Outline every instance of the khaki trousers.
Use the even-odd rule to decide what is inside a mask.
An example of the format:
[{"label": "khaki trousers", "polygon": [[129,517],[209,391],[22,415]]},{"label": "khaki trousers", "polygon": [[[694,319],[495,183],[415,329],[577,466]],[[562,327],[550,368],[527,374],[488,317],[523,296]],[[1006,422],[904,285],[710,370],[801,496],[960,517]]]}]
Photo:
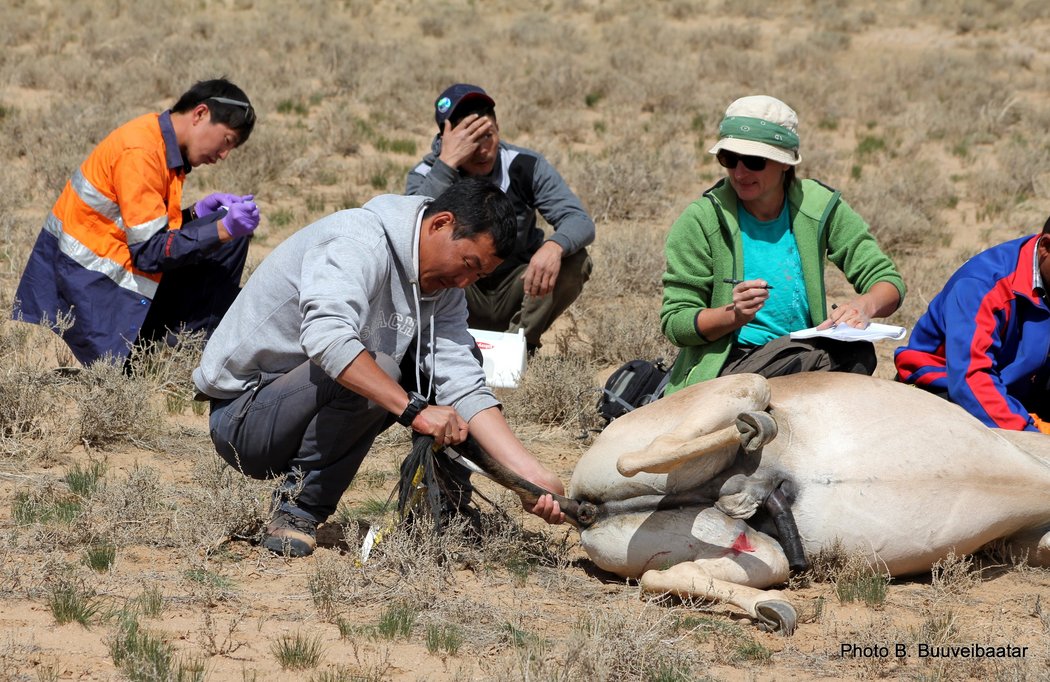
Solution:
[{"label": "khaki trousers", "polygon": [[543,334],[551,325],[579,296],[593,269],[593,263],[586,250],[582,249],[576,253],[563,259],[560,271],[553,291],[545,297],[526,296],[522,277],[528,265],[524,264],[512,270],[494,289],[482,289],[474,284],[465,289],[469,312],[468,323],[471,328],[514,333],[523,328],[526,340],[530,348],[538,348]]}]

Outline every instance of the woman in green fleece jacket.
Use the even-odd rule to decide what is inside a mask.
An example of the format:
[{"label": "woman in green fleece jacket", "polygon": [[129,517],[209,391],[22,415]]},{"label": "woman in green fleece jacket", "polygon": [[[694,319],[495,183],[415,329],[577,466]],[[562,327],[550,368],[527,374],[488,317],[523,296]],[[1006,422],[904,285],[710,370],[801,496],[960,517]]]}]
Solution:
[{"label": "woman in green fleece jacket", "polygon": [[[843,342],[822,337],[791,341],[790,332],[814,326],[826,328],[838,323],[864,329],[873,318],[888,316],[899,307],[905,292],[904,282],[891,259],[882,252],[865,223],[835,191],[816,181],[796,179],[795,167],[800,161],[796,112],[778,99],[762,95],[739,98],[729,106],[719,129],[720,139],[710,151],[727,171],[726,177],[688,206],[673,226],[667,240],[661,325],[666,338],[682,349],[672,369],[667,393],[720,375],[753,372],[768,377],[805,371],[875,372],[876,358],[871,342]],[[858,293],[853,299],[833,307],[828,316],[823,272],[826,258],[839,267]]]}]

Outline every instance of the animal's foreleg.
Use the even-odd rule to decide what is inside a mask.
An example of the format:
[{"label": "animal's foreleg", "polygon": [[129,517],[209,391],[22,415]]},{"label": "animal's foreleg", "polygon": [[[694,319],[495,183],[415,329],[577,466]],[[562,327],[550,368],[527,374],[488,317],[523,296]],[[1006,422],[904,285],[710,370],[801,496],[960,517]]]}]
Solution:
[{"label": "animal's foreleg", "polygon": [[[640,584],[644,592],[722,601],[742,609],[759,622],[760,627],[787,635],[793,634],[797,623],[797,614],[783,593],[775,590],[765,590],[724,580],[711,574],[716,572],[698,562],[685,562],[664,570],[650,570],[643,574]],[[786,571],[783,579],[787,578]]]}]

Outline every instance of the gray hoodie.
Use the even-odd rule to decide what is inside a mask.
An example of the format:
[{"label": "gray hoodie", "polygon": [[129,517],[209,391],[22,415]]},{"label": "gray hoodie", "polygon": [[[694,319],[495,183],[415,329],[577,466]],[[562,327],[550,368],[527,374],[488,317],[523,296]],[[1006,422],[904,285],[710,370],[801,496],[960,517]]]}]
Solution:
[{"label": "gray hoodie", "polygon": [[[484,383],[484,373],[471,351],[473,340],[467,330],[467,308],[463,290],[451,288],[423,298],[418,289],[418,240],[422,214],[430,198],[383,194],[361,208],[337,212],[301,229],[276,247],[257,268],[209,340],[192,378],[198,390],[212,398],[233,398],[258,385],[264,374],[285,373],[310,359],[334,379],[364,350],[385,353],[400,363],[406,354],[417,349],[422,371],[432,376],[437,404],[453,406],[467,422],[479,411],[500,404]],[[429,397],[432,384],[417,379],[418,390]]]}]

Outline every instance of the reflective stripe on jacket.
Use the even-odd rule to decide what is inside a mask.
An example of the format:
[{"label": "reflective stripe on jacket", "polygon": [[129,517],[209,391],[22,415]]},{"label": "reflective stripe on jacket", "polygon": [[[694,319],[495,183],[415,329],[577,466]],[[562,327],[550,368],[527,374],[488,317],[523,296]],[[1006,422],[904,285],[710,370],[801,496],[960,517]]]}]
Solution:
[{"label": "reflective stripe on jacket", "polygon": [[72,318],[72,325],[62,336],[80,362],[87,364],[108,354],[119,360],[127,356],[161,281],[161,273],[136,269],[130,248],[165,230],[177,230],[182,226],[181,201],[186,168],[177,144],[169,113],[143,115],[114,130],[91,153],[71,177],[45,221],[16,293],[13,318],[59,328],[58,317]]}]

